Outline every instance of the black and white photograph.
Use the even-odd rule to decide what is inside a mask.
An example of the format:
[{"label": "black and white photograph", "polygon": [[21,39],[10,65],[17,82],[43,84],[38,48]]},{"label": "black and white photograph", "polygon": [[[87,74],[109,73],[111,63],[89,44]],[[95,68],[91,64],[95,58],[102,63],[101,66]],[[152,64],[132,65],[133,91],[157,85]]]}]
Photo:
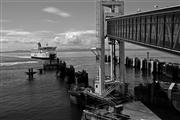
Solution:
[{"label": "black and white photograph", "polygon": [[180,0],[0,0],[0,120],[180,120]]}]

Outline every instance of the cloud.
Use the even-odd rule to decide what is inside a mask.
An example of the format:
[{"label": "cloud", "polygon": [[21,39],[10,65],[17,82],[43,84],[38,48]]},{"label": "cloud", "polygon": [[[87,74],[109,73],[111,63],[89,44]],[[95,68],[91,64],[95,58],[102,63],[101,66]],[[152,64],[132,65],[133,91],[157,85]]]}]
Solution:
[{"label": "cloud", "polygon": [[26,31],[14,30],[0,30],[1,35],[2,34],[11,35],[30,35],[31,33]]},{"label": "cloud", "polygon": [[47,19],[43,20],[44,22],[53,23],[58,23],[58,21],[55,21],[50,19]]},{"label": "cloud", "polygon": [[30,35],[31,33],[30,32],[22,31],[14,31],[7,34],[8,35]]},{"label": "cloud", "polygon": [[[94,30],[75,31],[70,31],[62,33],[55,33],[52,31],[45,31],[47,30],[41,31],[32,31],[34,32],[25,31],[19,29],[15,30],[3,30],[2,29],[1,34],[3,33],[2,37],[1,38],[0,43],[8,45],[9,44],[13,45],[14,44],[18,45],[19,48],[25,49],[25,44],[27,48],[28,44],[29,44],[29,47],[27,49],[31,47],[32,48],[36,47],[36,43],[39,42],[41,42],[43,46],[44,45],[48,43],[51,46],[56,46],[60,49],[80,48],[89,48],[97,46],[97,44],[96,31]],[[15,49],[14,47],[13,49]]]},{"label": "cloud", "polygon": [[36,41],[33,36],[33,33],[27,31],[19,30],[0,30],[1,38],[0,42],[3,43],[34,43]]},{"label": "cloud", "polygon": [[57,34],[57,35],[54,39],[55,42],[63,47],[76,48],[90,48],[96,46],[97,46],[97,44],[96,31],[94,30],[86,30],[84,31],[73,31],[62,33]]},{"label": "cloud", "polygon": [[46,7],[48,8],[44,8],[43,11],[49,13],[63,17],[66,17],[64,18],[69,17],[72,16],[70,14],[63,11],[57,8],[53,7]]},{"label": "cloud", "polygon": [[0,19],[0,23],[8,23],[12,21],[10,20],[4,19]]},{"label": "cloud", "polygon": [[36,42],[37,39],[35,39],[29,36],[5,36],[1,38],[0,41],[2,43],[24,43],[28,44],[37,43],[37,40]]},{"label": "cloud", "polygon": [[2,29],[1,31],[0,29],[0,33],[9,33],[15,31],[13,30],[6,30]]},{"label": "cloud", "polygon": [[96,31],[94,30],[87,30],[83,31],[71,31],[63,33],[56,34],[59,35],[65,35],[66,37],[70,37],[83,35],[88,34],[96,34]]},{"label": "cloud", "polygon": [[0,40],[1,43],[8,43],[8,39],[4,37],[1,37]]}]

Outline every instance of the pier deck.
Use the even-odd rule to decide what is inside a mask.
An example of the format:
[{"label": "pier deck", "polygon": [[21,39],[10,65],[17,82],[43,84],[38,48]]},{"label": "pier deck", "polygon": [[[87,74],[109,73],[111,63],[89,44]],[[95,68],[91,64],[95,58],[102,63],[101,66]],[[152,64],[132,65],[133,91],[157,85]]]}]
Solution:
[{"label": "pier deck", "polygon": [[160,118],[148,108],[141,102],[139,101],[135,101],[133,102],[124,104],[124,106],[123,104],[124,108],[122,113],[130,116],[132,118],[130,119],[137,120],[161,120],[161,118]]}]

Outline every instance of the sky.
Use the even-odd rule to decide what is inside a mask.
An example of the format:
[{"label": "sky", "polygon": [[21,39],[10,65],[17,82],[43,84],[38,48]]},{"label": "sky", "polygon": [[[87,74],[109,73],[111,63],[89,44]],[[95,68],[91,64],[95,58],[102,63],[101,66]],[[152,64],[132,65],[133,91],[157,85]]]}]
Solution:
[{"label": "sky", "polygon": [[[97,46],[98,40],[96,37],[96,0],[0,0],[0,21],[1,25],[0,36],[0,51],[26,50],[29,50],[36,47],[36,42],[41,42],[43,46],[46,44],[54,46],[57,46],[58,49],[85,48],[89,48]],[[180,4],[180,0],[124,0],[124,8],[125,14],[129,14],[136,13],[137,9],[141,9],[141,11],[153,10],[155,5],[159,5],[159,8],[170,6],[178,5]],[[130,47],[135,46],[131,44],[128,44],[125,46]]]}]

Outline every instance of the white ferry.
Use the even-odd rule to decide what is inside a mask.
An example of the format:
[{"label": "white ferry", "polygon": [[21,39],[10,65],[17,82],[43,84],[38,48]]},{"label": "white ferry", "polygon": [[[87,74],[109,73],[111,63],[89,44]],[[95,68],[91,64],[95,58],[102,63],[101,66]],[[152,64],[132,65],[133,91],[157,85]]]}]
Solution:
[{"label": "white ferry", "polygon": [[41,47],[41,43],[39,41],[38,43],[38,49],[32,49],[31,52],[31,58],[42,59],[55,59],[56,57],[56,53],[57,55],[56,51],[56,47],[51,47],[46,45],[45,47]]}]

